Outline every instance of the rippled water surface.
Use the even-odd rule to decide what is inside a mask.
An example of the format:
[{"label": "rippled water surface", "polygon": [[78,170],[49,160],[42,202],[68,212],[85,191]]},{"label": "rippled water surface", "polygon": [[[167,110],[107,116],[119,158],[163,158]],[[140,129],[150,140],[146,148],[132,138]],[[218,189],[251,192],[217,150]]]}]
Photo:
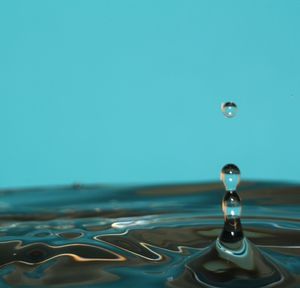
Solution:
[{"label": "rippled water surface", "polygon": [[[52,188],[0,191],[1,196],[0,207],[1,218],[0,235],[0,287],[20,286],[25,287],[131,287],[211,287],[198,281],[191,270],[187,268],[190,263],[197,261],[217,238],[223,226],[223,216],[220,205],[224,193],[222,184],[206,183],[202,184],[137,187],[84,186],[79,185]],[[242,220],[245,235],[274,264],[286,271],[283,275],[288,281],[276,283],[274,287],[300,287],[300,186],[276,183],[245,182],[240,185],[240,195],[243,201]]]}]

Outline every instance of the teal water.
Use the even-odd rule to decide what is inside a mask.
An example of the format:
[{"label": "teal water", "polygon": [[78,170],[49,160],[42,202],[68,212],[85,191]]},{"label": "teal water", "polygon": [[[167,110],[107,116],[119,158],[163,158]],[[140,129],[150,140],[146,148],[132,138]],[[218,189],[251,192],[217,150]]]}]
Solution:
[{"label": "teal water", "polygon": [[[201,276],[202,266],[198,266],[208,249],[217,238],[223,227],[223,214],[221,208],[221,201],[224,193],[222,184],[210,183],[196,184],[124,187],[118,186],[88,186],[77,184],[73,186],[10,190],[1,190],[0,215],[1,219],[0,232],[0,287],[126,287],[140,285],[144,287],[217,287],[199,280],[195,275]],[[269,259],[280,272],[280,279],[271,286],[261,287],[300,287],[300,186],[283,183],[257,182],[244,182],[240,185],[239,194],[242,199],[242,220],[245,236],[253,243],[260,253]]]}]

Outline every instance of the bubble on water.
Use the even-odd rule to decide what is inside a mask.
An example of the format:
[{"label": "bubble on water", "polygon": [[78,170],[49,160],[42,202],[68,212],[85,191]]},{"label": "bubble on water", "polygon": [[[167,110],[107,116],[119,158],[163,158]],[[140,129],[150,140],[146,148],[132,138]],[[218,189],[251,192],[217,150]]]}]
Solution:
[{"label": "bubble on water", "polygon": [[225,187],[226,191],[235,191],[240,181],[240,171],[238,167],[236,165],[232,164],[227,164],[222,168],[220,176],[221,180],[222,180]]},{"label": "bubble on water", "polygon": [[225,102],[227,103],[222,103],[221,107],[222,111],[225,116],[225,117],[230,118],[232,118],[236,116],[237,112],[238,109],[236,104],[233,102]]}]

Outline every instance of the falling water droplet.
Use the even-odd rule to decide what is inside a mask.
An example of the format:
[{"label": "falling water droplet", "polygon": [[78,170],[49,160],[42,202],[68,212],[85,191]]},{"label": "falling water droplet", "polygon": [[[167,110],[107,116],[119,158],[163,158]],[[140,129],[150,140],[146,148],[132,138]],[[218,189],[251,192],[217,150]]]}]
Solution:
[{"label": "falling water droplet", "polygon": [[235,191],[240,181],[240,171],[238,167],[236,165],[232,164],[227,164],[222,168],[220,176],[221,180],[222,180],[225,187],[226,191]]},{"label": "falling water droplet", "polygon": [[225,117],[230,118],[232,118],[236,116],[237,112],[238,108],[237,110],[237,105],[233,102],[225,102],[227,103],[222,103],[221,107],[222,111],[225,116]]}]

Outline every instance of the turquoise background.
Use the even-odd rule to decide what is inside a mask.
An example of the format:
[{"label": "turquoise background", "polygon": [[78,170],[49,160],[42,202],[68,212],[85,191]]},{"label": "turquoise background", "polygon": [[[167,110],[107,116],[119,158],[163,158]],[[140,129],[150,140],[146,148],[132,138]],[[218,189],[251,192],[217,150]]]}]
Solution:
[{"label": "turquoise background", "polygon": [[[81,182],[114,183],[155,183],[217,180],[222,166],[230,161],[239,165],[244,179],[259,179],[300,181],[300,138],[299,134],[300,114],[300,1],[251,0],[247,1],[183,0],[157,0],[153,1],[129,0],[52,0],[0,1],[0,116],[1,146],[0,153],[0,187],[13,187]],[[235,100],[239,108],[237,118],[226,120],[220,111],[221,102]]]}]

